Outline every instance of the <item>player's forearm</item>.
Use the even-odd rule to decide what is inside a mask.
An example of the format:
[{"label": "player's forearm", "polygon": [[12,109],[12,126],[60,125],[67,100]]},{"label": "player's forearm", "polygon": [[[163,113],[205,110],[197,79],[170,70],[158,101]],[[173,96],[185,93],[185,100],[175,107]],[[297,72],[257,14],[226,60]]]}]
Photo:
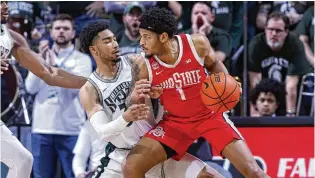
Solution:
[{"label": "player's forearm", "polygon": [[50,73],[45,76],[47,77],[43,77],[43,79],[46,83],[50,85],[57,86],[65,88],[72,88],[79,89],[85,84],[87,80],[85,77],[74,75],[59,68],[51,67]]},{"label": "player's forearm", "polygon": [[229,74],[228,70],[227,69],[224,64],[220,61],[218,61],[209,68],[207,69],[211,72],[217,73],[219,72],[223,72],[227,74]]},{"label": "player's forearm", "polygon": [[57,86],[67,88],[81,88],[84,84],[86,82],[86,78],[74,75],[67,72],[61,69],[53,67],[46,63],[44,59],[36,53],[32,51],[26,46],[14,47],[12,50],[12,55],[18,60],[21,65],[43,80],[49,85]]},{"label": "player's forearm", "polygon": [[215,54],[218,59],[222,62],[224,62],[224,61],[226,57],[225,53],[221,51],[216,51]]},{"label": "player's forearm", "polygon": [[87,166],[87,162],[89,155],[87,155],[75,154],[73,158],[72,165],[72,167],[75,177],[77,177],[81,174],[86,172],[85,171]]},{"label": "player's forearm", "polygon": [[121,132],[125,129],[129,122],[126,122],[123,117],[124,116],[120,116],[116,119],[112,121],[107,120],[107,117],[104,111],[102,110],[95,113],[91,116],[90,121],[95,130],[98,135],[98,137],[102,140],[107,141],[105,142],[110,142],[118,136],[119,136]]}]

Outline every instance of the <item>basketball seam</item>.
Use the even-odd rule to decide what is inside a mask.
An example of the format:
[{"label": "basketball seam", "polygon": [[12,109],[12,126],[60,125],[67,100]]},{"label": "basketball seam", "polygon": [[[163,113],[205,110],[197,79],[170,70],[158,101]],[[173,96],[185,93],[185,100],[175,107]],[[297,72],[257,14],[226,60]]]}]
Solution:
[{"label": "basketball seam", "polygon": [[[225,104],[222,100],[220,96],[219,96],[217,91],[214,85],[211,77],[210,76],[210,80],[213,87],[217,95],[223,104],[224,105],[220,106],[216,112],[218,112],[221,107],[224,106],[225,106],[227,110],[229,110]],[[226,81],[226,75],[225,77],[225,83]],[[224,74],[225,76],[225,73]]]},{"label": "basketball seam", "polygon": [[[226,97],[224,98],[222,102],[232,95],[236,89],[237,87],[237,85],[236,85],[232,92]],[[206,106],[210,106],[220,103],[220,101],[219,102],[209,105]],[[203,90],[202,92],[207,96],[208,96],[206,93],[205,94]],[[208,97],[212,99],[216,99],[218,98],[214,98]]]},{"label": "basketball seam", "polygon": [[[226,89],[226,76],[225,76],[224,83],[224,88],[222,93],[219,97],[221,98],[224,94]],[[224,74],[225,75],[225,72]]]}]

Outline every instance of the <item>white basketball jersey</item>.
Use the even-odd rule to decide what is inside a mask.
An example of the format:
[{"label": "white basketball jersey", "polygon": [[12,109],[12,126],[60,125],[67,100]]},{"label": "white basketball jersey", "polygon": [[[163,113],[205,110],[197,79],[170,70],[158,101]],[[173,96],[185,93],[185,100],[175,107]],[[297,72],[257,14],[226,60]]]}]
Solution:
[{"label": "white basketball jersey", "polygon": [[[99,76],[96,71],[91,74],[88,80],[98,91],[99,97],[105,111],[106,115],[110,120],[114,120],[123,114],[126,109],[125,102],[128,95],[130,91],[130,85],[132,77],[131,74],[131,65],[129,61],[125,57],[121,56],[121,61],[119,64],[116,76],[112,79],[104,79]],[[152,125],[156,124],[156,121],[149,122],[144,120],[134,122],[123,130],[123,132],[115,140],[111,141],[116,147],[121,148],[131,148],[139,141],[142,136],[152,128]]]},{"label": "white basketball jersey", "polygon": [[13,47],[13,43],[14,43],[9,33],[9,29],[8,29],[6,24],[1,24],[0,37],[0,55],[1,59],[8,59],[9,56]]}]

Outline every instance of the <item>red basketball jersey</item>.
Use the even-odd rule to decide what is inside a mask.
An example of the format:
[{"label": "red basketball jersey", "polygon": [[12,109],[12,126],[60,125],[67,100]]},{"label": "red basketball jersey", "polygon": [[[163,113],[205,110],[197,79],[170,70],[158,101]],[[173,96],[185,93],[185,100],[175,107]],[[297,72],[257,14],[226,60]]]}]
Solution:
[{"label": "red basketball jersey", "polygon": [[170,114],[170,118],[184,120],[197,120],[201,119],[205,116],[209,117],[209,113],[213,112],[206,108],[201,99],[200,94],[201,85],[207,75],[204,67],[204,61],[200,59],[193,44],[191,36],[187,34],[176,35],[179,43],[179,55],[174,65],[166,64],[156,56],[153,56],[149,59],[146,62],[149,73],[149,78],[153,86],[159,85],[163,87],[163,93],[160,97],[161,103],[164,107],[166,113]]}]

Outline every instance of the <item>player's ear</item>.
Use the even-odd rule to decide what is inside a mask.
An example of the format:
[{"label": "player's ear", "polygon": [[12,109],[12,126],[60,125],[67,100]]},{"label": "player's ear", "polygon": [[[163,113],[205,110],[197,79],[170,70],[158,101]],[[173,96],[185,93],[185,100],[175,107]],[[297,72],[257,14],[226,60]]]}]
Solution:
[{"label": "player's ear", "polygon": [[165,32],[163,32],[163,33],[159,35],[159,40],[161,43],[165,43],[168,39],[169,37],[167,33]]},{"label": "player's ear", "polygon": [[97,52],[95,46],[89,46],[89,50],[91,54],[93,54],[97,56]]}]

